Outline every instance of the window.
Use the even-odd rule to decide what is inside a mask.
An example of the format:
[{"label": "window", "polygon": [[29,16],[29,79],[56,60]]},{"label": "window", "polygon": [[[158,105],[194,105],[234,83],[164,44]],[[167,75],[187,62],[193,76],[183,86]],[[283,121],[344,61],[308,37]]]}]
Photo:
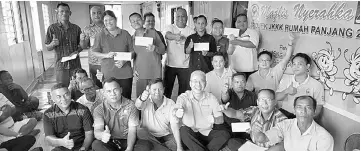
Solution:
[{"label": "window", "polygon": [[48,9],[48,5],[46,4],[42,4],[43,17],[44,21],[44,25],[45,29],[49,29],[48,28],[50,25],[50,21]]},{"label": "window", "polygon": [[10,45],[16,44],[20,42],[23,42],[23,34],[22,23],[21,19],[19,2],[17,1],[3,1],[1,2],[3,17],[4,23],[8,40],[9,47]]},{"label": "window", "polygon": [[117,26],[120,28],[122,28],[122,18],[121,5],[105,5],[105,10],[109,10],[113,11],[117,18]]},{"label": "window", "polygon": [[42,44],[40,28],[39,16],[38,13],[37,2],[35,1],[30,1],[31,10],[32,18],[34,33],[36,49],[37,51],[41,51],[43,49]]}]

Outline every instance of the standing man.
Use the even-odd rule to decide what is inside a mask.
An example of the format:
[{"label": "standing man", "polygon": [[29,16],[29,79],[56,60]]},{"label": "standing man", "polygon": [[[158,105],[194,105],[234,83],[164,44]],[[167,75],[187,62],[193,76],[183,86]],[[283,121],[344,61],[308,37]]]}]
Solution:
[{"label": "standing man", "polygon": [[[84,49],[86,49],[93,46],[96,34],[102,31],[103,28],[105,28],[103,20],[103,13],[102,9],[98,6],[93,6],[90,10],[90,15],[92,20],[92,24],[86,26],[83,30],[81,35],[80,36],[80,46]],[[96,76],[97,70],[99,70],[100,72],[101,66],[101,60],[93,55],[91,50],[88,51],[88,55],[89,69],[90,77],[95,83],[99,88],[102,88],[102,83],[98,80]]]},{"label": "standing man", "polygon": [[155,29],[155,17],[153,13],[149,12],[147,13],[145,13],[143,19],[144,17],[145,23],[144,25],[146,29],[153,29],[157,32],[160,37],[162,42],[163,42],[164,45],[166,45],[163,34],[159,31]]},{"label": "standing man", "polygon": [[61,61],[63,57],[71,56],[75,54],[79,54],[83,49],[79,46],[80,40],[81,28],[78,26],[69,22],[69,18],[71,15],[71,13],[69,5],[64,3],[58,3],[56,12],[58,18],[58,22],[51,25],[48,28],[45,40],[46,48],[47,46],[48,51],[55,50],[55,69],[56,81],[64,84],[69,85],[71,74],[77,68],[81,68],[80,59],[78,55],[75,59],[64,62]]},{"label": "standing man", "polygon": [[165,91],[165,95],[167,98],[171,98],[173,88],[175,79],[177,76],[179,86],[178,95],[185,92],[187,90],[189,82],[189,73],[188,69],[189,63],[189,55],[184,53],[184,44],[187,37],[195,32],[192,28],[186,25],[188,20],[186,9],[181,8],[176,11],[176,24],[172,24],[168,26],[167,25],[165,38],[166,38],[168,46],[167,49],[167,57],[164,76]]},{"label": "standing man", "polygon": [[236,16],[236,20],[235,24],[236,28],[240,29],[239,35],[235,35],[231,34],[229,37],[230,43],[229,47],[230,51],[230,64],[233,69],[237,72],[242,72],[246,73],[246,77],[248,80],[248,76],[253,73],[257,70],[257,50],[259,42],[259,36],[256,30],[248,28],[247,14],[240,14]]}]

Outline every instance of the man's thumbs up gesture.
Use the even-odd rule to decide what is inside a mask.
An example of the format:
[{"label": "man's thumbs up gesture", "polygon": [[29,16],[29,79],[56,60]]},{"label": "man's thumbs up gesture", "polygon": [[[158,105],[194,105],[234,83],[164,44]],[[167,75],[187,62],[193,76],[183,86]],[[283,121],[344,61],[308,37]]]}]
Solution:
[{"label": "man's thumbs up gesture", "polygon": [[58,46],[59,45],[59,41],[56,37],[55,34],[52,35],[53,37],[51,44],[54,46]]},{"label": "man's thumbs up gesture", "polygon": [[176,103],[175,107],[176,111],[175,113],[176,117],[181,118],[182,118],[184,114],[184,110],[182,106],[181,105],[177,105]]},{"label": "man's thumbs up gesture", "polygon": [[68,134],[62,139],[63,145],[62,146],[66,148],[71,150],[74,146],[74,141],[68,137],[70,137],[70,132],[68,132]]},{"label": "man's thumbs up gesture", "polygon": [[102,133],[102,137],[101,141],[104,143],[107,143],[110,139],[111,136],[109,128],[106,124],[105,129]]}]

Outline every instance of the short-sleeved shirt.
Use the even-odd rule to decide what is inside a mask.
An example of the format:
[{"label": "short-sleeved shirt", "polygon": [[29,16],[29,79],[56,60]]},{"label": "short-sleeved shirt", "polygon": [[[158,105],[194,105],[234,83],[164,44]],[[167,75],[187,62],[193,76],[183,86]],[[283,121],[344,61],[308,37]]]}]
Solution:
[{"label": "short-sleeved shirt", "polygon": [[172,113],[174,106],[174,101],[163,96],[163,101],[162,105],[158,108],[156,108],[156,105],[150,97],[138,107],[137,108],[142,111],[141,112],[141,127],[147,129],[150,133],[151,134],[156,137],[162,137],[168,135],[172,133],[170,123],[176,123],[179,121],[174,116]]},{"label": "short-sleeved shirt", "polygon": [[101,90],[96,90],[96,95],[95,100],[94,102],[88,101],[85,94],[78,99],[77,102],[87,107],[88,107],[88,108],[91,112],[92,114],[94,110],[99,104],[101,104],[104,100],[105,98]]},{"label": "short-sleeved shirt", "polygon": [[295,118],[293,119],[289,119],[282,121],[265,133],[268,138],[271,144],[275,144],[283,140],[284,146],[285,151],[333,151],[334,143],[333,137],[330,134],[330,133],[314,121],[313,120],[310,127],[302,134],[297,125],[297,119]]},{"label": "short-sleeved shirt", "polygon": [[148,48],[144,46],[139,46],[135,45],[135,35],[133,35],[133,44],[134,50],[136,54],[135,63],[135,69],[138,73],[139,75],[139,79],[151,79],[160,78],[162,75],[161,58],[162,56],[165,52],[165,46],[161,40],[159,34],[153,29],[146,29],[143,35],[143,37],[148,37],[153,38],[153,43],[156,47],[154,51],[152,52],[146,49]]},{"label": "short-sleeved shirt", "polygon": [[[94,46],[90,49],[94,52],[106,53],[113,52],[134,52],[132,38],[129,33],[125,30],[118,28],[117,29],[117,34],[118,35],[114,36],[105,28],[103,28],[103,30],[95,36]],[[131,63],[132,62],[128,61],[120,68],[116,67],[114,58],[104,58],[101,62],[101,71],[104,75],[104,78],[108,78],[113,77],[117,79],[125,79],[132,78],[133,76],[133,71],[131,67]]]},{"label": "short-sleeved shirt", "polygon": [[221,102],[221,92],[226,83],[230,84],[230,83],[233,73],[235,73],[235,71],[233,69],[229,68],[224,68],[224,70],[220,78],[219,76],[218,76],[214,70],[213,70],[206,74],[206,79],[207,83],[206,86],[205,91],[212,93],[217,99],[219,102],[220,104]]},{"label": "short-sleeved shirt", "polygon": [[[86,38],[89,38],[90,44],[90,46],[93,46],[94,44],[96,34],[100,33],[103,29],[104,27],[105,29],[104,23],[102,26],[98,26],[97,24],[92,23],[92,24],[85,26],[82,32],[86,35]],[[94,56],[91,52],[92,51],[88,51],[88,60],[89,64],[96,65],[101,65],[101,60]]]},{"label": "short-sleeved shirt", "polygon": [[11,103],[17,107],[26,107],[26,104],[23,97],[22,98],[21,91],[19,89],[15,89],[11,90],[5,85],[4,84],[0,84],[0,93],[2,93]]},{"label": "short-sleeved shirt", "polygon": [[94,121],[94,127],[103,126],[107,125],[108,126],[110,130],[111,138],[116,139],[127,139],[128,132],[129,126],[138,126],[139,124],[139,113],[134,104],[134,102],[126,98],[122,97],[122,101],[121,105],[119,109],[115,109],[111,107],[107,100],[105,100],[99,105],[95,108],[93,113]]},{"label": "short-sleeved shirt", "polygon": [[[167,45],[168,43],[167,50],[167,56],[166,65],[170,67],[179,68],[188,68],[189,64],[189,54],[185,54],[184,49],[184,43],[174,40],[171,40],[167,39]],[[168,26],[167,25],[166,32],[170,32],[173,34],[180,34],[186,37],[187,37],[192,34],[195,33],[194,29],[193,29],[188,26],[187,26],[183,28],[178,28],[177,25],[173,24],[172,24]]]},{"label": "short-sleeved shirt", "polygon": [[280,82],[277,92],[281,92],[288,88],[291,84],[297,89],[297,93],[294,95],[287,95],[283,101],[279,101],[280,105],[280,107],[281,107],[289,112],[294,113],[294,99],[299,96],[306,95],[312,96],[317,101],[317,105],[324,105],[325,101],[324,100],[324,86],[318,81],[308,75],[307,79],[302,83],[299,83],[295,81],[295,76],[293,75],[286,75],[288,76],[283,76],[282,80]]},{"label": "short-sleeved shirt", "polygon": [[[265,119],[262,114],[262,113],[257,106],[252,106],[245,109],[240,109],[240,111],[244,114],[246,121],[251,121],[250,123],[251,127],[253,126],[255,122],[258,122],[263,125],[262,130],[264,132],[269,130],[277,124],[286,119],[288,118],[281,112],[277,109],[275,108],[274,110],[268,118],[269,119]],[[261,147],[267,147],[267,148],[273,145],[275,145],[269,142],[263,143],[256,142],[254,137],[255,137],[253,132],[251,132],[250,135],[252,139],[255,144]]]},{"label": "short-sleeved shirt", "polygon": [[195,98],[190,90],[189,92],[189,90],[184,93],[178,96],[176,104],[184,109],[184,114],[182,120],[181,120],[183,124],[184,125],[191,128],[194,132],[199,132],[203,135],[208,136],[209,132],[212,130],[214,122],[214,118],[217,118],[223,116],[222,112],[220,112],[218,108],[220,104],[218,102],[216,98],[213,94],[206,92],[204,92],[203,97],[199,100],[195,99]]},{"label": "short-sleeved shirt", "polygon": [[285,69],[284,67],[283,69],[279,62],[275,67],[269,69],[269,70],[268,74],[264,78],[260,75],[259,70],[256,72],[250,75],[250,76],[247,81],[246,88],[248,90],[252,91],[254,88],[255,92],[257,92],[262,89],[271,89],[275,91],[276,91],[284,73]]},{"label": "short-sleeved shirt", "polygon": [[230,57],[230,63],[234,70],[238,72],[251,72],[256,70],[257,68],[257,49],[259,41],[259,36],[256,30],[248,28],[247,29],[244,33],[239,35],[240,36],[236,39],[253,42],[252,43],[257,47],[255,48],[248,48],[237,45],[235,46],[235,50],[233,54]]},{"label": "short-sleeved shirt", "polygon": [[[251,106],[257,106],[257,95],[254,93],[250,91],[246,90],[244,90],[244,94],[243,94],[242,98],[239,98],[235,91],[233,89],[229,89],[228,93],[230,97],[228,102],[230,103],[229,107],[234,109],[236,110],[243,109],[247,108]],[[226,116],[225,115],[224,120],[230,127],[231,123],[239,122],[241,120],[233,118],[230,118]]]},{"label": "short-sleeved shirt", "polygon": [[200,70],[206,73],[214,69],[211,63],[211,59],[213,55],[217,50],[217,47],[216,42],[213,36],[206,33],[205,32],[203,36],[201,36],[197,33],[195,33],[187,37],[186,42],[185,40],[184,51],[185,51],[189,44],[192,38],[193,43],[209,43],[209,50],[206,56],[204,56],[202,55],[202,51],[194,51],[194,46],[192,49],[190,53],[190,57],[189,66],[190,72],[192,72],[196,70]]},{"label": "short-sleeved shirt", "polygon": [[70,132],[70,139],[74,139],[74,148],[80,148],[82,145],[85,138],[85,132],[94,130],[92,126],[93,124],[93,119],[91,114],[88,108],[81,104],[75,101],[71,101],[70,106],[70,113],[66,114],[56,105],[52,106],[44,112],[43,118],[44,130],[45,136],[49,136],[53,135],[58,138],[62,138],[67,135],[68,132]]},{"label": "short-sleeved shirt", "polygon": [[69,25],[68,29],[64,29],[63,25],[59,22],[51,25],[48,28],[45,39],[45,44],[48,44],[47,45],[51,43],[53,38],[54,34],[59,41],[59,45],[54,47],[55,53],[55,69],[59,70],[66,69],[70,69],[81,68],[81,65],[79,56],[75,59],[65,62],[61,62],[62,57],[64,57],[68,56],[72,53],[81,50],[80,45],[79,46],[80,40],[81,28],[75,24],[69,23]]}]

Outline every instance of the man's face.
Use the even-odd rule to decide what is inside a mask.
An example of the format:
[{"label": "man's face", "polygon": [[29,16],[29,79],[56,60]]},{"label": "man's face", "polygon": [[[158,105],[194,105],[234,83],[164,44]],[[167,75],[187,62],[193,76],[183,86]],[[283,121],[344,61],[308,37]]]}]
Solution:
[{"label": "man's face", "polygon": [[188,19],[186,11],[182,9],[179,9],[176,14],[176,25],[179,27],[185,27],[187,22],[187,18]]},{"label": "man's face", "polygon": [[295,75],[302,75],[306,73],[307,73],[308,69],[309,69],[310,65],[306,63],[306,60],[301,57],[297,57],[293,59],[292,65],[292,69]]},{"label": "man's face", "polygon": [[266,91],[261,91],[258,95],[257,103],[258,107],[261,112],[266,114],[271,113],[274,109],[277,103],[274,98],[274,97],[270,92]]},{"label": "man's face", "polygon": [[116,103],[116,102],[121,100],[122,89],[121,88],[117,82],[113,81],[114,82],[106,83],[105,83],[103,87],[106,99],[111,103]]},{"label": "man's face", "polygon": [[207,24],[207,22],[204,17],[199,17],[201,18],[198,18],[195,27],[196,25],[196,29],[198,32],[202,32],[205,31]]},{"label": "man's face", "polygon": [[267,69],[271,67],[272,61],[271,57],[269,55],[265,54],[261,55],[258,59],[258,63],[259,67],[263,69]]},{"label": "man's face", "polygon": [[245,16],[239,16],[236,21],[236,28],[237,28],[244,31],[248,28],[248,22]]},{"label": "man's face", "polygon": [[145,27],[148,29],[154,29],[155,25],[155,20],[153,16],[147,16],[145,19]]},{"label": "man's face", "polygon": [[133,28],[133,29],[138,30],[136,29],[142,28],[144,23],[142,19],[139,15],[134,15],[130,17],[130,21],[131,25]]},{"label": "man's face", "polygon": [[80,89],[82,93],[84,93],[85,96],[88,101],[95,101],[96,93],[96,88],[94,84],[93,85],[92,81],[88,80],[83,82],[80,85]]},{"label": "man's face", "polygon": [[9,72],[6,72],[2,74],[0,78],[0,82],[5,85],[7,86],[8,85],[13,83],[13,79]]},{"label": "man's face", "polygon": [[217,36],[219,36],[223,34],[223,27],[222,23],[217,22],[213,24],[212,29],[212,35]]},{"label": "man's face", "polygon": [[52,99],[53,99],[55,104],[60,107],[64,109],[68,108],[72,100],[71,101],[71,96],[70,91],[66,88],[65,87],[63,88],[56,89],[51,92]]},{"label": "man's face", "polygon": [[106,28],[110,31],[114,30],[116,28],[117,22],[116,18],[115,18],[111,16],[107,15],[105,16],[104,17],[104,24]]},{"label": "man's face", "polygon": [[299,119],[306,120],[313,119],[313,118],[315,114],[315,109],[313,107],[313,102],[309,99],[299,99],[299,101],[298,99],[294,108],[295,110],[295,114],[298,120]]},{"label": "man's face", "polygon": [[58,19],[62,21],[69,21],[69,18],[71,14],[70,8],[66,6],[59,6],[57,10]]},{"label": "man's face", "polygon": [[103,19],[102,13],[103,15],[103,13],[99,7],[93,7],[90,12],[92,21],[95,22],[101,22]]},{"label": "man's face", "polygon": [[163,97],[164,89],[163,84],[160,82],[153,84],[150,86],[150,95],[153,101],[154,100],[159,100]]},{"label": "man's face", "polygon": [[206,85],[206,77],[199,74],[193,74],[190,79],[190,84],[191,90],[195,93],[201,93],[203,92]]},{"label": "man's face", "polygon": [[217,70],[222,69],[224,68],[225,64],[224,58],[221,56],[214,56],[212,60],[212,64],[213,68]]},{"label": "man's face", "polygon": [[246,79],[243,75],[239,75],[234,77],[233,76],[232,87],[235,92],[243,92],[245,88],[246,83]]},{"label": "man's face", "polygon": [[84,73],[76,73],[76,77],[75,77],[77,82],[80,83],[82,79],[86,77],[86,74]]}]

